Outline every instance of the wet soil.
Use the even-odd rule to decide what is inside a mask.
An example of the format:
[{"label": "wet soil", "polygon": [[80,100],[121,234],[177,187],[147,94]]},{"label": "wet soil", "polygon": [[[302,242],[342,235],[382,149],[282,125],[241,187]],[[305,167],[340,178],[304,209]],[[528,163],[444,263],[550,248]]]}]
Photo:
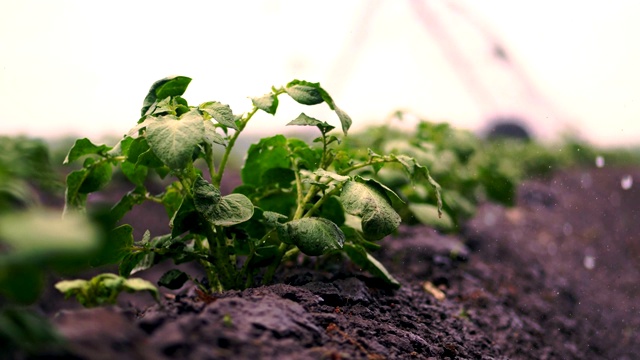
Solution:
[{"label": "wet soil", "polygon": [[[283,265],[274,285],[205,296],[188,286],[175,294],[166,294],[162,305],[150,304],[138,299],[123,298],[121,306],[93,309],[79,309],[68,302],[63,310],[56,310],[51,319],[70,344],[66,353],[46,353],[47,357],[91,359],[501,359],[638,359],[640,350],[640,186],[623,189],[620,181],[627,175],[640,180],[640,169],[610,169],[566,170],[549,179],[525,181],[519,188],[516,207],[509,208],[484,203],[474,218],[465,225],[461,235],[447,236],[425,227],[402,227],[397,235],[382,241],[382,250],[375,255],[404,286],[395,291],[340,258]],[[151,209],[144,215],[153,219]],[[153,279],[159,273],[146,274]]]}]

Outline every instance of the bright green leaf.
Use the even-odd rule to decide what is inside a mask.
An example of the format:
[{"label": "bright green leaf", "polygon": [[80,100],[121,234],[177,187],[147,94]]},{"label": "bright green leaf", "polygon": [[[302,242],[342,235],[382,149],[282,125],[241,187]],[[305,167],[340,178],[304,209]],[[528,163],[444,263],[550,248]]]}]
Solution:
[{"label": "bright green leaf", "polygon": [[335,127],[330,125],[327,123],[314,118],[310,117],[303,113],[301,113],[297,118],[289,122],[287,126],[297,125],[300,126],[314,126],[318,127],[323,134],[324,134],[334,129]]},{"label": "bright green leaf", "polygon": [[207,102],[200,105],[199,109],[207,113],[214,119],[219,123],[229,128],[233,129],[238,130],[235,121],[235,117],[229,105],[222,104],[216,101],[210,101],[212,102]]},{"label": "bright green leaf", "polygon": [[179,120],[173,116],[165,116],[148,125],[146,135],[148,143],[156,156],[171,169],[176,170],[183,169],[191,162],[193,153],[197,145],[203,141],[204,123],[202,116],[191,111]]},{"label": "bright green leaf", "polygon": [[297,102],[301,104],[308,105],[314,105],[322,103],[324,100],[321,93],[319,89],[320,87],[318,83],[312,83],[298,80],[294,80],[288,84],[285,88],[286,93]]},{"label": "bright green leaf", "polygon": [[453,230],[454,226],[453,220],[451,218],[447,213],[440,214],[437,207],[429,204],[417,203],[409,204],[408,207],[415,218],[421,223],[425,225],[431,226],[444,231],[449,231]]},{"label": "bright green leaf", "polygon": [[141,111],[141,116],[144,116],[150,107],[159,99],[161,100],[170,96],[180,96],[185,92],[191,80],[190,78],[182,76],[172,76],[157,81],[152,85],[146,97],[145,97]]},{"label": "bright green leaf", "polygon": [[275,115],[279,102],[279,101],[276,95],[271,93],[259,97],[251,98],[253,105],[259,109],[264,111],[272,115]]},{"label": "bright green leaf", "polygon": [[86,138],[82,138],[77,140],[67,155],[63,163],[67,164],[74,161],[83,156],[91,154],[103,155],[107,153],[112,148],[105,145],[97,145],[93,144],[90,140]]},{"label": "bright green leaf", "polygon": [[241,171],[241,175],[243,183],[258,186],[263,185],[263,175],[268,169],[275,168],[290,168],[291,162],[289,155],[289,151],[287,147],[287,141],[285,137],[280,134],[275,136],[261,139],[257,144],[252,144],[248,151],[244,166]]}]

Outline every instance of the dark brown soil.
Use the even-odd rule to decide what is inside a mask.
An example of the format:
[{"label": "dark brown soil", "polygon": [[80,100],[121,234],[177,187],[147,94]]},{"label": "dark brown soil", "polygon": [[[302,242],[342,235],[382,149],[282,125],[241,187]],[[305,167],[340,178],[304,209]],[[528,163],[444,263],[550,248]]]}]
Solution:
[{"label": "dark brown soil", "polygon": [[63,310],[52,319],[69,342],[69,350],[59,358],[114,359],[519,359],[638,359],[640,350],[640,185],[623,190],[620,181],[626,174],[640,180],[640,169],[611,169],[569,170],[545,181],[528,181],[520,186],[516,208],[507,208],[485,203],[459,236],[446,236],[424,227],[402,227],[398,235],[382,241],[383,250],[375,256],[402,282],[403,288],[394,291],[342,259],[326,259],[317,264],[307,260],[301,265],[288,264],[281,269],[276,285],[205,296],[189,288],[176,295],[167,294],[163,305],[129,307],[124,298],[121,307]]}]

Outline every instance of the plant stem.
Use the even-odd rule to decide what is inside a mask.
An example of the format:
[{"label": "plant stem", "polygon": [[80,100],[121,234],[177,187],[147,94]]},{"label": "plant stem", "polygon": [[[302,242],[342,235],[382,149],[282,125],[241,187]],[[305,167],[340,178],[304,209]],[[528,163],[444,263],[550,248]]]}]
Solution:
[{"label": "plant stem", "polygon": [[244,129],[249,121],[253,116],[259,109],[254,106],[252,110],[247,114],[245,119],[244,119],[239,122],[238,129],[233,135],[230,139],[227,145],[216,174],[212,178],[212,183],[218,187],[220,186],[221,180],[225,170],[230,154],[230,153],[234,146],[236,141],[240,134]]}]

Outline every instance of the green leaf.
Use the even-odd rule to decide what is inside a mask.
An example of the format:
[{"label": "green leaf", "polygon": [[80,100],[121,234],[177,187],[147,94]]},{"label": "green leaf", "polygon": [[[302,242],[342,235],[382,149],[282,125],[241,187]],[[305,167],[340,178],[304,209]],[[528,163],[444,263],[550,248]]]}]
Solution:
[{"label": "green leaf", "polygon": [[192,233],[203,233],[202,226],[206,226],[201,221],[199,214],[196,210],[193,201],[188,197],[184,197],[179,208],[173,216],[170,222],[170,227],[172,228],[171,237],[176,237],[189,230]]},{"label": "green leaf", "polygon": [[249,220],[253,214],[253,205],[249,199],[245,196],[240,194],[231,194],[221,198],[219,190],[213,185],[200,177],[194,184],[193,192],[194,194],[194,205],[196,210],[203,215],[203,217],[215,225],[224,226],[231,226]]},{"label": "green leaf", "polygon": [[202,116],[196,110],[186,114],[179,120],[173,116],[166,116],[158,118],[156,121],[148,125],[146,135],[148,143],[153,152],[165,165],[174,170],[184,169],[192,160],[193,153],[198,144],[203,141],[204,123]]},{"label": "green leaf", "polygon": [[421,223],[425,225],[431,226],[444,231],[450,231],[454,229],[454,225],[453,221],[450,216],[446,213],[440,214],[437,207],[429,204],[425,204],[421,203],[415,204],[409,204],[408,207],[415,218]]},{"label": "green leaf", "polygon": [[157,81],[152,85],[146,97],[145,97],[141,111],[141,116],[144,116],[149,108],[159,99],[161,100],[170,96],[180,96],[185,92],[191,80],[190,78],[182,76],[172,76]]},{"label": "green leaf", "polygon": [[205,214],[205,218],[209,214],[214,211],[214,209],[220,202],[221,198],[221,194],[219,189],[201,177],[200,177],[194,182],[193,189],[193,196],[195,208],[199,213]]},{"label": "green leaf", "polygon": [[158,285],[173,290],[179,289],[189,280],[189,276],[185,273],[181,271],[176,269],[172,269],[163,274],[158,281]]},{"label": "green leaf", "polygon": [[[85,168],[87,171],[81,184],[78,189],[78,193],[86,194],[97,191],[105,187],[111,179],[113,170],[112,165],[108,162],[97,162],[89,165],[85,164]],[[92,160],[91,158],[86,160]]]},{"label": "green leaf", "polygon": [[281,135],[278,135],[261,139],[257,144],[252,144],[248,151],[244,166],[241,171],[242,183],[256,186],[260,186],[264,184],[263,175],[268,169],[275,168],[290,168],[291,162],[289,155],[289,151],[287,147],[287,141],[285,137]]},{"label": "green leaf", "polygon": [[329,220],[322,218],[303,218],[285,223],[283,226],[278,228],[278,233],[282,241],[296,245],[304,254],[311,256],[318,256],[342,249],[344,243],[345,237],[343,233],[337,225]]},{"label": "green leaf", "polygon": [[272,168],[268,169],[263,173],[262,178],[263,185],[276,185],[281,188],[285,188],[288,189],[292,188],[293,184],[295,180],[295,173],[293,170],[285,168]]},{"label": "green leaf", "polygon": [[0,293],[15,302],[22,304],[30,304],[36,301],[40,295],[44,282],[44,274],[42,270],[25,264],[26,265],[8,266],[0,266]]},{"label": "green leaf", "polygon": [[114,205],[111,209],[109,215],[109,221],[113,224],[115,224],[124,217],[124,215],[130,211],[134,206],[140,204],[145,201],[145,197],[141,194],[136,191],[138,190],[134,190],[129,192],[122,197],[119,202]]},{"label": "green leaf", "polygon": [[132,278],[124,280],[123,289],[124,290],[130,293],[146,291],[150,293],[157,302],[161,301],[160,300],[160,295],[157,288],[150,282],[146,280],[139,278]]},{"label": "green leaf", "polygon": [[342,129],[345,136],[346,136],[352,124],[352,120],[348,114],[336,106],[335,107],[335,111],[338,116],[341,123]]},{"label": "green leaf", "polygon": [[362,246],[350,243],[344,243],[344,250],[351,260],[354,263],[375,276],[382,279],[389,284],[396,288],[401,286],[399,282],[387,271],[385,267],[365,250]]},{"label": "green leaf", "polygon": [[41,266],[44,263],[54,264],[61,259],[66,260],[73,256],[84,257],[98,249],[98,233],[92,224],[83,216],[76,214],[67,214],[63,219],[58,212],[34,210],[32,211],[10,213],[0,217],[0,237],[4,245],[8,246],[9,251],[0,253],[0,268],[7,263],[17,263],[24,262]]},{"label": "green leaf", "polygon": [[72,211],[84,211],[86,204],[87,195],[79,191],[82,184],[90,172],[85,168],[69,173],[66,180],[67,185],[65,193],[65,204],[64,213],[66,214]]},{"label": "green leaf", "polygon": [[276,95],[271,93],[259,97],[251,98],[253,105],[259,109],[264,111],[272,115],[275,115],[279,102],[279,101]]},{"label": "green leaf", "polygon": [[289,122],[287,126],[297,125],[300,126],[314,126],[318,127],[323,134],[325,134],[330,131],[336,127],[330,125],[327,123],[308,116],[302,112],[297,118]]},{"label": "green leaf", "polygon": [[319,83],[312,83],[298,80],[294,80],[286,85],[285,90],[289,96],[297,102],[301,104],[308,105],[315,105],[324,102],[320,89]]},{"label": "green leaf", "polygon": [[213,145],[214,143],[219,145],[226,146],[227,142],[225,138],[221,135],[217,133],[216,128],[211,121],[205,121],[204,124],[205,131],[204,132],[204,141],[209,144]]},{"label": "green leaf", "polygon": [[112,148],[105,145],[97,145],[93,144],[90,140],[86,138],[81,138],[83,139],[78,139],[70,150],[65,159],[63,164],[67,164],[76,160],[83,156],[91,154],[95,154],[103,156]]},{"label": "green leaf", "polygon": [[121,163],[121,169],[123,174],[134,184],[138,186],[143,186],[148,174],[148,168],[142,165],[138,166],[130,162],[126,161]]},{"label": "green leaf", "polygon": [[337,225],[342,226],[345,221],[345,212],[340,201],[338,197],[332,196],[326,200],[320,209],[319,217],[325,218],[331,221]]},{"label": "green leaf", "polygon": [[361,217],[362,230],[367,239],[380,239],[396,230],[401,222],[401,218],[395,211],[391,205],[391,201],[382,187],[361,178],[353,181],[346,182],[340,195],[340,199],[344,208],[347,213]]},{"label": "green leaf", "polygon": [[212,102],[207,102],[200,105],[199,109],[207,113],[214,119],[219,123],[229,128],[236,130],[239,130],[235,122],[235,117],[229,105],[222,104],[216,101],[210,101]]},{"label": "green leaf", "polygon": [[414,158],[404,155],[392,155],[404,168],[407,172],[413,181],[419,181],[425,178],[429,183],[435,190],[436,194],[437,204],[439,215],[441,216],[443,207],[441,191],[441,187],[431,176],[429,171],[426,167],[419,164]]},{"label": "green leaf", "polygon": [[125,255],[129,253],[130,249],[133,245],[134,240],[133,237],[133,229],[130,225],[126,224],[118,227],[110,231],[102,248],[98,253],[91,261],[91,266],[98,266],[117,263],[123,259]]},{"label": "green leaf", "polygon": [[239,194],[230,194],[221,198],[221,200],[213,210],[213,211],[205,217],[215,225],[222,226],[230,226],[247,221],[252,217],[254,211],[254,207],[251,201],[246,196]]}]

